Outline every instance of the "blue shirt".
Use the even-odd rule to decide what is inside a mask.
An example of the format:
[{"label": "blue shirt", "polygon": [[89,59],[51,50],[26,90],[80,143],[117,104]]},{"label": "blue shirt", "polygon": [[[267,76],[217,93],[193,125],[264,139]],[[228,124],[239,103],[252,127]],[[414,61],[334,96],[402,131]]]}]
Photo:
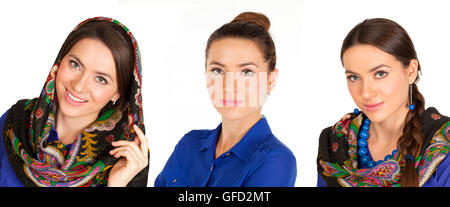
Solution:
[{"label": "blue shirt", "polygon": [[235,146],[215,159],[216,144],[221,131],[221,123],[215,130],[194,130],[189,132],[179,141],[161,173],[158,176],[155,181],[155,187],[181,187],[192,186],[201,187],[206,186],[211,187],[218,186],[229,187],[258,186],[285,187],[294,186],[297,172],[295,157],[291,151],[272,134],[266,119],[263,117],[249,130]]},{"label": "blue shirt", "polygon": [[4,113],[0,119],[0,130],[1,128],[0,135],[0,187],[23,187],[22,183],[16,175],[14,170],[9,162],[6,151],[3,139],[3,130],[9,109],[8,111]]}]

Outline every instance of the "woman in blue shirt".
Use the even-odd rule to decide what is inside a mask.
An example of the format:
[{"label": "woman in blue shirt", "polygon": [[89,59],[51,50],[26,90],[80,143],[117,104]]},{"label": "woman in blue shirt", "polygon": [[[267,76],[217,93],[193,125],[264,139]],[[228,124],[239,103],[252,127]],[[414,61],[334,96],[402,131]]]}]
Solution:
[{"label": "woman in blue shirt", "polygon": [[[425,110],[425,101],[417,86],[421,69],[414,46],[407,32],[399,24],[387,19],[367,19],[354,27],[343,41],[341,52],[341,59],[347,78],[348,90],[359,109],[343,118],[332,127],[325,128],[320,136],[319,151],[317,160],[318,174],[317,186],[400,186],[404,187],[431,186],[450,186],[450,159],[448,155],[450,147],[450,118],[439,113],[435,108],[431,107]],[[448,88],[443,87],[442,95],[448,95]]]},{"label": "woman in blue shirt", "polygon": [[147,141],[142,131],[144,127],[142,118],[141,79],[141,71],[139,51],[136,41],[127,28],[117,21],[110,18],[96,17],[82,22],[69,34],[60,51],[50,72],[39,97],[27,100],[20,100],[9,109],[0,119],[0,186],[76,187],[81,186],[146,186],[148,169],[148,150]]},{"label": "woman in blue shirt", "polygon": [[206,49],[206,67],[207,85],[212,103],[222,117],[222,122],[215,130],[194,130],[188,133],[179,141],[164,168],[155,181],[155,187],[167,186],[293,186],[296,178],[296,161],[292,152],[273,135],[265,117],[261,115],[262,104],[267,96],[274,87],[278,71],[275,67],[276,57],[274,43],[268,32],[270,23],[267,17],[258,13],[246,12],[239,15],[232,21],[216,30],[209,38]]}]

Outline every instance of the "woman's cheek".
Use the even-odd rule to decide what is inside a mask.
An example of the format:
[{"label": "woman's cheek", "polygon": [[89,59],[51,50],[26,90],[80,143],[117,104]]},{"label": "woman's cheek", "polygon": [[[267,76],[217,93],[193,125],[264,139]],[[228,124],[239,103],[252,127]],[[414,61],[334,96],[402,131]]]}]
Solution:
[{"label": "woman's cheek", "polygon": [[224,99],[225,95],[225,91],[223,87],[224,87],[223,81],[221,78],[215,77],[216,78],[207,79],[207,85],[208,91],[210,98],[211,101],[215,108],[216,107],[222,107],[223,105],[222,100]]},{"label": "woman's cheek", "polygon": [[252,78],[246,78],[242,83],[242,91],[245,95],[245,106],[248,107],[257,107],[262,105],[261,94],[262,90],[264,89],[260,87],[265,83],[261,83],[257,81],[259,80],[257,76],[256,76]]},{"label": "woman's cheek", "polygon": [[90,86],[90,91],[92,95],[91,96],[93,100],[94,104],[101,105],[97,107],[99,108],[102,108],[111,98],[113,93],[109,90],[108,89],[100,88],[94,86]]},{"label": "woman's cheek", "polygon": [[395,100],[395,102],[399,104],[404,102],[407,98],[408,94],[408,81],[401,78],[396,78],[398,79],[392,79],[388,81],[386,81],[381,85],[380,86],[379,85],[381,94],[385,100]]},{"label": "woman's cheek", "polygon": [[55,82],[56,92],[59,98],[60,95],[58,94],[62,92],[64,88],[64,84],[69,82],[70,81],[70,77],[74,77],[74,75],[70,75],[70,71],[68,71],[66,67],[62,66],[60,66],[56,74]]},{"label": "woman's cheek", "polygon": [[70,71],[68,71],[66,66],[65,65],[61,65],[58,69],[57,73],[56,74],[56,82],[63,82],[67,80],[71,77],[73,76],[70,76]]},{"label": "woman's cheek", "polygon": [[210,97],[211,101],[213,101],[216,93],[215,90],[215,82],[217,82],[213,79],[209,79],[205,80],[207,81],[207,87],[208,93]]},{"label": "woman's cheek", "polygon": [[361,100],[360,102],[361,97],[360,93],[360,89],[358,85],[354,83],[348,83],[348,89],[355,103],[358,107],[358,108],[362,108],[362,106],[360,104]]}]

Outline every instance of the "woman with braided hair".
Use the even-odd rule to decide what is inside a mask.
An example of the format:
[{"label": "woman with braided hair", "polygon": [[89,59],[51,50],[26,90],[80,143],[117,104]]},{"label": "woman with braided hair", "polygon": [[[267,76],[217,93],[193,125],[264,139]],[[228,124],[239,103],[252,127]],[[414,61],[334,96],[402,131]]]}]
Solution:
[{"label": "woman with braided hair", "polygon": [[323,130],[320,136],[319,151],[317,159],[318,175],[318,186],[450,186],[450,159],[447,155],[449,151],[450,125],[449,118],[439,113],[435,108],[431,107],[425,110],[425,101],[417,86],[421,69],[414,46],[407,32],[399,25],[391,20],[379,18],[365,20],[354,27],[343,41],[341,52],[341,60],[345,71],[349,91],[358,108],[352,113],[347,115],[334,125]]}]

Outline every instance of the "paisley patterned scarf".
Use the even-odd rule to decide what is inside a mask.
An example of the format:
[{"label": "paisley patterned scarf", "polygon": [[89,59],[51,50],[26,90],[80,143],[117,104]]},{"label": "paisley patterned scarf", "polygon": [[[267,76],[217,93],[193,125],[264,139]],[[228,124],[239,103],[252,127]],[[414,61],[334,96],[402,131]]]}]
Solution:
[{"label": "paisley patterned scarf", "polygon": [[[328,187],[347,186],[347,187],[376,186],[400,186],[400,176],[405,165],[405,160],[402,154],[397,151],[393,153],[391,158],[372,168],[360,169],[358,165],[357,142],[357,137],[364,116],[361,112],[359,115],[351,114],[351,118],[344,118],[332,127],[325,129],[320,136],[319,151],[317,162],[318,172],[327,184]],[[442,115],[434,108],[430,107],[421,115],[422,131],[425,137],[425,141],[422,145],[421,150],[415,160],[415,166],[418,174],[419,182],[419,186],[422,186],[435,171],[440,162],[446,157],[450,150],[450,118]]]},{"label": "paisley patterned scarf", "polygon": [[[108,153],[113,149],[111,142],[117,140],[132,140],[136,135],[133,128],[133,124],[138,125],[143,132],[144,130],[141,88],[141,66],[140,55],[137,43],[130,31],[119,22],[110,18],[100,17],[94,17],[86,20],[79,24],[74,30],[86,22],[112,22],[123,28],[129,36],[133,45],[135,54],[135,62],[131,82],[129,102],[121,109],[115,109],[111,102],[102,109],[96,121],[92,123],[80,134],[75,139],[74,143],[67,147],[58,140],[49,140],[50,133],[55,126],[55,119],[57,108],[57,102],[55,86],[55,79],[62,57],[57,58],[49,74],[39,98],[18,101],[9,111],[3,130],[4,141],[9,160],[19,178],[25,186],[99,186],[106,185],[110,170],[117,160]],[[138,174],[132,182],[145,186],[147,182],[148,166]]]}]

